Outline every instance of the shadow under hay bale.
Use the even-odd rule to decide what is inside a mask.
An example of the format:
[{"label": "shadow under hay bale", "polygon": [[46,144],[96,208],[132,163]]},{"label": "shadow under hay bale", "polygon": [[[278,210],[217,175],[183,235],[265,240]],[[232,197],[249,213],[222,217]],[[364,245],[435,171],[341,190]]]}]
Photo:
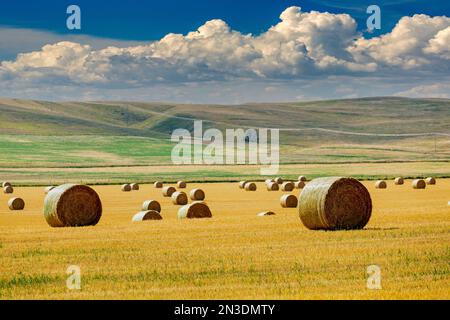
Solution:
[{"label": "shadow under hay bale", "polygon": [[131,189],[136,191],[140,189],[140,188],[139,184],[135,183],[133,183],[130,185]]},{"label": "shadow under hay bale", "polygon": [[426,187],[426,182],[422,179],[416,179],[412,181],[412,185],[413,189],[425,189]]},{"label": "shadow under hay bale", "polygon": [[171,197],[172,199],[173,204],[178,205],[186,205],[188,202],[188,198],[185,192],[177,191],[178,192],[174,192]]},{"label": "shadow under hay bale", "polygon": [[194,203],[190,204],[184,206],[179,209],[178,213],[178,217],[179,219],[183,219],[188,218],[186,219],[205,218],[211,218],[212,214],[208,206],[203,202],[192,202]]},{"label": "shadow under hay bale", "polygon": [[269,182],[271,183],[266,184],[268,192],[269,191],[277,191],[279,190],[279,186],[278,184],[274,182]]},{"label": "shadow under hay bale", "polygon": [[48,224],[53,227],[68,227],[89,226],[96,225],[99,221],[102,215],[102,205],[98,194],[91,188],[85,185],[65,184],[55,188],[48,193],[44,201],[44,216]]},{"label": "shadow under hay bale", "polygon": [[154,183],[154,187],[156,188],[160,188],[158,189],[163,188],[163,183],[158,181],[157,181],[155,182]]},{"label": "shadow under hay bale", "polygon": [[299,215],[302,222],[308,229],[317,230],[335,230],[362,229],[368,222],[371,216],[372,208],[372,203],[370,195],[367,189],[357,180],[352,178],[332,177],[327,177],[311,180],[302,191],[300,195],[301,200],[299,203]]},{"label": "shadow under hay bale", "polygon": [[249,182],[245,184],[245,190],[248,191],[256,191],[257,189],[257,188],[256,184],[252,182]]},{"label": "shadow under hay bale", "polygon": [[380,189],[385,189],[387,188],[387,184],[386,182],[382,180],[378,180],[377,182],[376,180],[375,187],[375,188]]},{"label": "shadow under hay bale", "polygon": [[124,184],[121,186],[121,190],[124,192],[129,192],[133,189],[131,189],[131,185],[129,184]]},{"label": "shadow under hay bale", "polygon": [[145,211],[139,212],[133,216],[132,221],[135,222],[139,222],[149,220],[161,220],[163,219],[159,212],[154,210],[149,210]]},{"label": "shadow under hay bale", "polygon": [[271,211],[267,211],[259,213],[256,215],[259,217],[270,216],[275,215],[275,213]]},{"label": "shadow under hay bale", "polygon": [[23,199],[19,198],[15,197],[17,198],[11,198],[8,202],[8,206],[10,210],[23,210],[25,206],[25,203]]},{"label": "shadow under hay bale", "polygon": [[144,211],[154,211],[161,212],[161,206],[159,202],[155,200],[147,200],[143,202],[142,209]]},{"label": "shadow under hay bale", "polygon": [[397,177],[396,179],[395,177],[394,184],[397,185],[403,185],[404,183],[404,179],[401,177]]},{"label": "shadow under hay bale", "polygon": [[298,200],[296,196],[294,195],[288,195],[290,194],[281,196],[280,201],[281,206],[284,208],[293,208],[297,207],[298,203]]},{"label": "shadow under hay bale", "polygon": [[293,191],[295,186],[294,183],[290,182],[284,182],[281,187],[282,191],[284,191],[288,192]]},{"label": "shadow under hay bale", "polygon": [[162,193],[164,197],[171,197],[174,192],[176,192],[176,189],[174,187],[170,186],[167,186],[162,189]]},{"label": "shadow under hay bale", "polygon": [[198,189],[198,188],[190,191],[190,199],[196,201],[203,201],[205,198],[205,193],[202,189]]},{"label": "shadow under hay bale", "polygon": [[9,185],[8,185],[3,188],[3,192],[6,194],[12,194],[14,191],[13,187]]}]

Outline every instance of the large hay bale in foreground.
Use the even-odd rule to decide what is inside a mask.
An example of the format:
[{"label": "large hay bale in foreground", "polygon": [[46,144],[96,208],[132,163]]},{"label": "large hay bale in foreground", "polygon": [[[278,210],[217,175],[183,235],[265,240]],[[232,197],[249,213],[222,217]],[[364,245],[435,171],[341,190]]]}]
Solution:
[{"label": "large hay bale in foreground", "polygon": [[294,183],[290,182],[284,182],[281,187],[282,191],[284,191],[288,192],[293,191],[295,187]]},{"label": "large hay bale in foreground", "polygon": [[2,188],[4,188],[8,186],[11,186],[12,188],[12,184],[9,182],[6,181],[2,183]]},{"label": "large hay bale in foreground", "polygon": [[239,187],[240,189],[244,189],[246,184],[247,184],[247,181],[240,181],[239,183]]},{"label": "large hay bale in foreground", "polygon": [[375,188],[380,189],[386,189],[387,187],[387,183],[383,180],[378,180],[377,182],[376,180],[375,187]]},{"label": "large hay bale in foreground", "polygon": [[132,189],[130,184],[124,184],[121,186],[121,190],[124,192],[130,192]]},{"label": "large hay bale in foreground", "polygon": [[25,203],[23,199],[19,198],[15,197],[17,198],[11,198],[8,202],[8,206],[10,210],[23,210],[25,206]]},{"label": "large hay bale in foreground", "polygon": [[279,185],[275,182],[271,182],[266,184],[268,192],[269,191],[278,191],[279,189]]},{"label": "large hay bale in foreground", "polygon": [[270,216],[275,215],[275,213],[271,211],[266,211],[264,212],[258,213],[257,216],[261,217],[266,216]]},{"label": "large hay bale in foreground", "polygon": [[173,204],[178,205],[186,205],[188,202],[188,198],[185,192],[177,191],[178,192],[174,192],[171,197],[172,199]]},{"label": "large hay bale in foreground", "polygon": [[12,194],[14,191],[13,187],[9,185],[8,185],[3,188],[3,192],[6,194]]},{"label": "large hay bale in foreground", "polygon": [[252,182],[249,182],[245,184],[245,190],[248,191],[256,191],[257,189],[257,188],[256,184]]},{"label": "large hay bale in foreground", "polygon": [[187,186],[186,182],[182,181],[178,181],[177,183],[177,187],[180,188],[186,188]]},{"label": "large hay bale in foreground", "polygon": [[44,188],[45,195],[46,194],[48,194],[51,190],[55,188],[55,186],[48,186]]},{"label": "large hay bale in foreground", "polygon": [[148,220],[162,220],[162,215],[161,217],[160,212],[153,210],[145,210],[147,211],[143,211],[139,212],[133,216],[132,221],[134,222],[138,222]]},{"label": "large hay bale in foreground", "polygon": [[426,187],[426,182],[422,179],[414,179],[412,183],[412,187],[415,189],[425,189]]},{"label": "large hay bale in foreground", "polygon": [[295,188],[298,189],[303,189],[305,186],[306,185],[304,181],[298,181],[294,183]]},{"label": "large hay bale in foreground", "polygon": [[147,200],[143,202],[142,209],[144,211],[154,211],[161,212],[161,206],[159,202],[155,200]]},{"label": "large hay bale in foreground", "polygon": [[279,184],[282,184],[284,182],[282,178],[280,177],[278,177],[274,179],[275,182]]},{"label": "large hay bale in foreground", "polygon": [[48,224],[53,227],[72,227],[96,225],[102,216],[102,205],[98,194],[91,188],[85,185],[65,184],[55,188],[48,193],[44,201],[44,216]]},{"label": "large hay bale in foreground", "polygon": [[401,177],[397,177],[396,179],[395,177],[394,184],[397,185],[403,185],[404,183],[404,179]]},{"label": "large hay bale in foreground", "polygon": [[171,197],[174,192],[176,192],[176,189],[174,187],[170,186],[167,186],[162,189],[162,193],[164,197]]},{"label": "large hay bale in foreground", "polygon": [[301,220],[306,227],[313,230],[321,229],[326,230],[355,229],[362,229],[370,219],[372,210],[372,203],[370,195],[367,189],[357,180],[352,178],[332,177],[327,177],[311,180],[302,191],[300,195],[301,200],[299,203],[299,215]]},{"label": "large hay bale in foreground", "polygon": [[308,179],[304,176],[302,175],[298,177],[298,181],[306,182],[307,180]]},{"label": "large hay bale in foreground", "polygon": [[194,202],[192,203],[184,206],[179,209],[178,214],[178,218],[180,219],[189,218],[187,219],[200,218],[211,218],[212,214],[208,206],[203,202]]},{"label": "large hay bale in foreground", "polygon": [[425,181],[427,185],[435,185],[436,183],[436,179],[432,177],[428,177]]},{"label": "large hay bale in foreground", "polygon": [[298,201],[297,197],[294,195],[289,194],[281,196],[280,201],[281,206],[284,208],[293,208],[297,207]]},{"label": "large hay bale in foreground", "polygon": [[163,188],[163,183],[158,181],[157,181],[155,182],[154,183],[154,187],[157,188]]},{"label": "large hay bale in foreground", "polygon": [[139,184],[137,183],[132,183],[130,186],[132,190],[139,190],[140,188]]},{"label": "large hay bale in foreground", "polygon": [[205,198],[205,192],[201,189],[198,188],[196,189],[191,190],[189,195],[190,195],[191,200],[198,201],[203,201]]}]

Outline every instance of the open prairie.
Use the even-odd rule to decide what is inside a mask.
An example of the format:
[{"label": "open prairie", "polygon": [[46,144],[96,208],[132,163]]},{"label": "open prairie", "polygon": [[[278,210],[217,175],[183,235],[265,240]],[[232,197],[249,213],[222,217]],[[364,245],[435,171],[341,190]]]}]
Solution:
[{"label": "open prairie", "polygon": [[[44,192],[42,187],[17,187],[13,195],[23,197],[26,203],[25,211],[9,211],[6,204],[9,196],[0,194],[0,299],[39,299],[82,299],[130,298],[183,299],[315,299],[319,298],[358,299],[449,299],[450,275],[450,179],[438,179],[437,184],[420,191],[412,189],[410,180],[398,187],[390,180],[386,190],[375,189],[371,181],[364,182],[370,192],[374,206],[371,220],[364,230],[331,232],[309,231],[302,225],[296,209],[282,209],[278,201],[283,192],[268,192],[260,182],[256,192],[247,192],[239,189],[236,183],[188,184],[187,190],[197,187],[204,188],[213,219],[178,220],[176,214],[179,207],[162,197],[161,190],[149,185],[141,185],[141,190],[128,193],[121,192],[119,186],[94,186],[104,205],[103,217],[97,226],[80,228],[50,228],[42,215]],[[131,219],[146,198],[161,201],[163,220],[132,223]],[[381,269],[382,290],[369,290],[366,286],[368,276],[366,272],[369,265],[378,265]],[[66,289],[67,269],[71,264],[81,267],[81,290]],[[276,211],[276,216],[256,217],[257,213],[267,210]]]}]

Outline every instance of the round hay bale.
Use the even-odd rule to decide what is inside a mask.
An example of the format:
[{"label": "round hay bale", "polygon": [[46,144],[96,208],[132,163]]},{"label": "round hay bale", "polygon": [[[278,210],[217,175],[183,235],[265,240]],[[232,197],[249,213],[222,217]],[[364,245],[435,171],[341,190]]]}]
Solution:
[{"label": "round hay bale", "polygon": [[135,222],[139,222],[147,220],[162,220],[162,215],[161,217],[160,212],[153,210],[145,210],[147,211],[143,211],[139,212],[133,216],[132,221]]},{"label": "round hay bale", "polygon": [[394,184],[397,185],[403,185],[404,183],[404,179],[401,177],[397,177],[396,179],[395,177]]},{"label": "round hay bale", "polygon": [[240,189],[244,189],[246,184],[247,184],[247,181],[240,181],[239,183],[239,187]]},{"label": "round hay bale", "polygon": [[25,206],[25,203],[23,199],[19,198],[11,198],[8,202],[8,206],[10,210],[23,210]]},{"label": "round hay bale", "polygon": [[436,183],[436,179],[432,177],[428,177],[425,181],[427,185],[435,185]]},{"label": "round hay bale", "polygon": [[271,182],[267,184],[266,184],[268,192],[269,191],[278,191],[279,189],[279,185],[275,182]]},{"label": "round hay bale", "polygon": [[376,180],[375,187],[375,188],[380,189],[386,189],[387,187],[387,183],[383,180],[378,180],[377,182]]},{"label": "round hay bale", "polygon": [[147,200],[143,202],[142,209],[144,211],[154,211],[161,212],[161,206],[159,202],[155,200]]},{"label": "round hay bale", "polygon": [[280,199],[280,203],[283,208],[293,208],[297,207],[298,201],[297,197],[294,195],[289,194],[287,195],[283,195]]},{"label": "round hay bale", "polygon": [[422,179],[415,179],[414,181],[413,179],[412,185],[414,189],[425,189],[426,187],[426,182]]},{"label": "round hay bale", "polygon": [[196,189],[191,190],[189,195],[190,195],[191,200],[198,201],[203,201],[205,198],[205,194],[203,190],[198,188]]},{"label": "round hay bale", "polygon": [[130,192],[132,189],[130,184],[124,184],[121,186],[121,190],[124,192]]},{"label": "round hay bale", "polygon": [[284,182],[281,187],[282,191],[284,191],[288,192],[293,191],[295,187],[294,183],[290,182]]},{"label": "round hay bale", "polygon": [[307,180],[308,179],[304,176],[302,175],[298,177],[298,181],[306,182]]},{"label": "round hay bale", "polygon": [[171,196],[173,204],[178,205],[186,205],[188,202],[188,198],[185,192],[179,191],[175,192]]},{"label": "round hay bale", "polygon": [[302,191],[300,195],[301,200],[299,203],[299,215],[302,222],[308,229],[316,230],[320,229],[324,230],[357,229],[362,229],[370,219],[372,210],[372,203],[370,195],[367,189],[357,180],[352,178],[332,177],[327,177],[311,180]]},{"label": "round hay bale", "polygon": [[9,185],[8,185],[3,188],[3,192],[6,194],[12,194],[14,191],[13,187]]},{"label": "round hay bale", "polygon": [[174,192],[176,192],[176,189],[174,187],[170,186],[167,186],[162,189],[162,193],[164,197],[171,197]]},{"label": "round hay bale", "polygon": [[48,224],[53,227],[72,227],[96,225],[102,216],[102,204],[98,195],[92,188],[84,185],[65,184],[55,188],[50,192],[47,195],[44,201],[44,216]]},{"label": "round hay bale", "polygon": [[182,181],[178,181],[177,184],[178,188],[186,188],[187,185],[186,182]]},{"label": "round hay bale", "polygon": [[271,211],[267,211],[263,212],[257,214],[258,217],[269,216],[275,215],[275,213]]},{"label": "round hay bale", "polygon": [[44,192],[47,194],[56,187],[54,186],[49,186],[44,188]]},{"label": "round hay bale", "polygon": [[154,187],[157,188],[163,188],[163,183],[158,181],[157,181],[155,182],[154,183]]},{"label": "round hay bale", "polygon": [[9,182],[3,182],[2,184],[2,188],[4,188],[8,186],[11,186],[12,188],[12,184]]},{"label": "round hay bale", "polygon": [[282,178],[280,177],[278,177],[274,179],[275,182],[279,184],[282,184],[284,182]]},{"label": "round hay bale", "polygon": [[140,187],[138,183],[132,183],[130,186],[132,190],[136,190],[136,191],[140,189]]},{"label": "round hay bale", "polygon": [[298,181],[294,183],[295,188],[298,189],[303,189],[305,186],[306,185],[304,181]]},{"label": "round hay bale", "polygon": [[208,206],[203,202],[194,202],[192,203],[184,206],[179,209],[178,214],[178,218],[180,219],[189,218],[187,219],[198,218],[211,218],[212,214]]},{"label": "round hay bale", "polygon": [[273,179],[266,179],[265,182],[266,184],[273,183],[276,181]]},{"label": "round hay bale", "polygon": [[256,184],[252,182],[249,182],[245,184],[245,190],[248,191],[256,191],[257,189],[257,188]]}]

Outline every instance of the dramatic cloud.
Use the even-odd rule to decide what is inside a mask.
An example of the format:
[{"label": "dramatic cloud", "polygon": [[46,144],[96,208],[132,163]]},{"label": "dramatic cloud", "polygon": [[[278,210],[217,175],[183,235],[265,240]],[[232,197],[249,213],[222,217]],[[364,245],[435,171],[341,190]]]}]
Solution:
[{"label": "dramatic cloud", "polygon": [[[43,46],[41,50],[19,54],[15,60],[0,62],[0,81],[6,86],[31,88],[51,83],[61,85],[111,89],[142,88],[151,86],[196,84],[204,82],[218,82],[237,83],[250,80],[263,83],[260,90],[267,92],[264,88],[275,88],[274,82],[286,81],[323,80],[328,77],[387,78],[393,75],[407,77],[414,76],[448,78],[450,53],[450,18],[444,16],[436,17],[417,15],[402,18],[391,32],[375,38],[366,39],[358,32],[355,20],[347,14],[336,14],[316,12],[303,12],[297,7],[289,7],[280,16],[281,21],[259,36],[234,31],[222,20],[209,20],[197,30],[186,35],[169,34],[160,40],[143,45],[124,47],[111,46],[97,50],[89,45],[66,41]],[[297,92],[295,96],[304,96]],[[349,91],[339,88],[341,92]]]}]

